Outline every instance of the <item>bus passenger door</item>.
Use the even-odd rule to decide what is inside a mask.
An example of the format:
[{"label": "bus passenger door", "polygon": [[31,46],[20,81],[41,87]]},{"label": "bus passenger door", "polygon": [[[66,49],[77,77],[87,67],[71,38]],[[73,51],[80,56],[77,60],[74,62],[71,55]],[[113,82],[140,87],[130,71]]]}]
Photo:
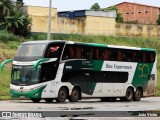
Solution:
[{"label": "bus passenger door", "polygon": [[57,66],[58,66],[57,64],[59,63],[55,62],[50,62],[42,64],[41,76],[41,80],[46,84],[47,84],[46,88],[43,90],[42,94],[43,98],[47,98],[54,97],[55,93],[55,80],[57,73],[57,68],[58,70]]}]

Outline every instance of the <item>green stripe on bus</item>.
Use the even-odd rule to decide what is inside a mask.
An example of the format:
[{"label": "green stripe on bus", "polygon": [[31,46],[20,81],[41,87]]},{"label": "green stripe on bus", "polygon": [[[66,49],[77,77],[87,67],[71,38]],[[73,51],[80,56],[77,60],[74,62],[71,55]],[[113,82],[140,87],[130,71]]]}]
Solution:
[{"label": "green stripe on bus", "polygon": [[102,60],[92,60],[91,63],[92,63],[92,67],[94,70],[101,71],[104,61]]},{"label": "green stripe on bus", "polygon": [[89,46],[98,47],[108,47],[108,45],[106,44],[100,44],[92,43],[88,43]]},{"label": "green stripe on bus", "polygon": [[150,75],[153,68],[153,63],[138,63],[136,69],[133,79],[132,84],[135,88],[139,86],[140,86],[144,89],[142,90],[145,91],[148,84]]},{"label": "green stripe on bus", "polygon": [[155,49],[145,48],[141,48],[142,51],[146,51],[155,52],[157,51]]}]

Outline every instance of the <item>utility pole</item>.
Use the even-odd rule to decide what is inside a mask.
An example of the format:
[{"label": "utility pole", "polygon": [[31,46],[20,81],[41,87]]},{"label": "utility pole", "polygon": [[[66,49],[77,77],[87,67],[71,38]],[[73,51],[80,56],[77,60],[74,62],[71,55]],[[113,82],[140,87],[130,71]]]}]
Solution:
[{"label": "utility pole", "polygon": [[49,0],[49,10],[48,23],[48,34],[47,39],[50,40],[51,40],[51,14],[52,4],[52,0]]}]

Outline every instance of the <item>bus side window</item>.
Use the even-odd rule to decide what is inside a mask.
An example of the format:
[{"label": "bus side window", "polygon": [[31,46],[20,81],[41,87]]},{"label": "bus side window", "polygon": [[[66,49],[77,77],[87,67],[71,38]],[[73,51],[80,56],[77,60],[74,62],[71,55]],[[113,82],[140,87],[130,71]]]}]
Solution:
[{"label": "bus side window", "polygon": [[96,48],[93,53],[94,53],[93,56],[93,58],[99,60],[103,60],[104,58],[103,53],[104,55],[104,51],[102,49],[98,48]]},{"label": "bus side window", "polygon": [[110,60],[113,61],[117,61],[118,55],[118,54],[117,50],[113,49],[111,49],[111,55]]},{"label": "bus side window", "polygon": [[155,60],[155,54],[154,53],[150,53],[150,62],[154,62]]},{"label": "bus side window", "polygon": [[154,62],[154,54],[152,53],[143,53],[143,62],[151,63]]},{"label": "bus side window", "polygon": [[104,59],[105,60],[109,60],[110,56],[110,51],[107,49],[105,49],[103,53]]},{"label": "bus side window", "polygon": [[99,49],[99,58],[100,60],[104,60],[105,58],[105,50],[103,49]]},{"label": "bus side window", "polygon": [[127,62],[132,62],[133,60],[133,55],[131,51],[126,50],[125,52],[124,50],[123,56],[123,60]]},{"label": "bus side window", "polygon": [[92,59],[97,60],[96,48],[93,48]]},{"label": "bus side window", "polygon": [[92,59],[92,53],[93,49],[91,48],[85,47],[87,48],[83,48],[83,58],[86,59]]},{"label": "bus side window", "polygon": [[61,48],[58,46],[52,46],[48,48],[46,55],[48,58],[52,58],[57,57],[58,58],[60,54],[59,49]]},{"label": "bus side window", "polygon": [[69,49],[67,45],[64,50],[64,52],[62,58],[64,60],[70,59],[69,58]]},{"label": "bus side window", "polygon": [[135,58],[135,62],[143,62],[142,57],[142,53],[138,51],[139,52],[136,52]]},{"label": "bus side window", "polygon": [[99,49],[96,49],[95,51],[96,59],[99,59]]},{"label": "bus side window", "polygon": [[82,59],[80,58],[82,58],[82,51],[80,47],[76,47],[76,58]]},{"label": "bus side window", "polygon": [[100,49],[97,48],[96,51],[96,59],[98,60],[102,59],[102,56],[100,52]]},{"label": "bus side window", "polygon": [[143,61],[144,62],[149,62],[149,60],[147,58],[147,53],[142,53]]},{"label": "bus side window", "polygon": [[93,50],[93,59],[102,60],[109,60],[110,55],[110,51],[107,49],[97,48]]},{"label": "bus side window", "polygon": [[70,59],[74,59],[75,58],[74,47],[70,46],[69,47],[69,57]]},{"label": "bus side window", "polygon": [[123,59],[123,54],[124,52],[120,50],[118,52],[118,61],[122,61]]},{"label": "bus side window", "polygon": [[133,51],[131,52],[132,58],[132,62],[136,62],[135,59],[136,55],[135,51]]},{"label": "bus side window", "polygon": [[66,45],[63,55],[62,59],[65,60],[69,59],[73,59],[76,58],[75,53],[75,47],[74,46],[70,46]]}]

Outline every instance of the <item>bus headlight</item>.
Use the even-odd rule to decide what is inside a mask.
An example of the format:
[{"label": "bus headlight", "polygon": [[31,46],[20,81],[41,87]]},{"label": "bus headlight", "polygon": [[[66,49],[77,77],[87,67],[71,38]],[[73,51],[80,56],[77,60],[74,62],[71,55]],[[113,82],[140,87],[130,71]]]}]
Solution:
[{"label": "bus headlight", "polygon": [[10,87],[10,91],[15,91],[15,89],[11,88]]},{"label": "bus headlight", "polygon": [[13,97],[12,93],[10,93],[10,96]]}]

